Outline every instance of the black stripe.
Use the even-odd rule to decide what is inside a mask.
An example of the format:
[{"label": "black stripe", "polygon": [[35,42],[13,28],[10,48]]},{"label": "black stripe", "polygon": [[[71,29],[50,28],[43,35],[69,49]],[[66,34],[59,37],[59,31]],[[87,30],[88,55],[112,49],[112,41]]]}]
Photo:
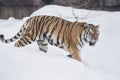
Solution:
[{"label": "black stripe", "polygon": [[[69,22],[65,29],[66,32],[68,32],[68,34],[65,35],[66,38],[70,38],[67,36],[69,36],[69,27],[71,23]],[[68,40],[68,47],[70,44],[70,39],[66,39]]]},{"label": "black stripe", "polygon": [[49,38],[48,42],[52,45],[53,45],[53,39],[50,40]]},{"label": "black stripe", "polygon": [[5,40],[5,43],[8,43],[8,40]]},{"label": "black stripe", "polygon": [[85,32],[84,35],[84,39],[87,43],[88,42],[86,38],[87,38],[87,35],[91,34],[89,32]]},{"label": "black stripe", "polygon": [[39,33],[41,26],[41,22],[42,23],[44,22],[41,20],[43,16],[39,16],[38,19],[39,20],[36,20],[37,31],[38,33],[35,34],[38,34]]},{"label": "black stripe", "polygon": [[48,51],[41,48],[39,48],[40,50],[46,53]]},{"label": "black stripe", "polygon": [[64,20],[62,20],[61,27],[58,33],[57,40],[57,44],[59,45],[60,44],[59,39],[60,34],[64,24]]},{"label": "black stripe", "polygon": [[[41,34],[42,33],[38,34],[40,31],[41,26],[45,27],[44,26],[46,21],[49,17],[50,16],[40,16],[39,19],[39,21],[37,21],[36,25],[38,25],[37,28],[37,33],[36,31],[37,37],[38,35],[40,39]],[[45,17],[44,21],[40,19],[42,18],[40,17]]]},{"label": "black stripe", "polygon": [[41,36],[38,34],[41,26],[40,27],[41,23],[40,24],[41,20],[41,16],[40,15],[37,21],[36,20],[37,27],[37,31],[36,32],[37,36]]},{"label": "black stripe", "polygon": [[13,38],[12,39],[11,37],[10,42],[13,42]]},{"label": "black stripe", "polygon": [[[80,41],[82,44],[83,46],[82,38],[80,36]],[[82,36],[82,33],[79,35]],[[84,35],[84,37],[85,37],[85,36]]]},{"label": "black stripe", "polygon": [[20,40],[19,42],[19,46],[24,46]]},{"label": "black stripe", "polygon": [[32,32],[33,32],[32,36],[34,39],[33,40],[34,42],[36,38],[39,31],[39,29],[37,29],[41,27],[37,25],[42,23],[38,23],[40,22],[38,21],[40,18],[40,16],[36,16],[33,21],[34,23],[32,27]]},{"label": "black stripe", "polygon": [[44,15],[40,22],[41,26],[40,32],[40,36],[41,36],[43,29],[44,26],[43,25],[44,21],[46,20]]},{"label": "black stripe", "polygon": [[14,36],[14,39],[18,39],[18,37],[16,36]]},{"label": "black stripe", "polygon": [[49,20],[50,16],[45,16],[45,18],[43,22],[42,21],[43,25],[41,26],[44,26]]},{"label": "black stripe", "polygon": [[[49,22],[51,17],[50,16],[46,16],[46,18],[44,22],[43,23],[44,28],[45,26],[48,22]],[[46,30],[43,34],[43,39],[47,38],[46,37],[47,26],[46,25]]]},{"label": "black stripe", "polygon": [[58,21],[57,19],[53,28],[49,37],[49,39],[51,39],[51,35],[52,36],[54,32],[57,28],[59,22],[59,18]]},{"label": "black stripe", "polygon": [[44,42],[44,40],[37,40],[37,42]]},{"label": "black stripe", "polygon": [[[71,27],[69,31],[68,29],[69,33],[69,38],[72,39],[71,37],[72,31],[73,28],[76,23],[75,21],[72,25],[69,26]],[[70,40],[69,42],[68,49],[70,46]]]},{"label": "black stripe", "polygon": [[38,23],[39,21],[40,16],[38,16],[35,21],[36,27],[36,35],[37,33],[36,38],[38,36],[39,28],[38,24],[40,23]]},{"label": "black stripe", "polygon": [[53,44],[56,46],[58,46],[58,44]]},{"label": "black stripe", "polygon": [[80,42],[83,44],[81,38],[81,33],[79,37],[80,40],[79,44],[82,49],[82,44],[81,46]]},{"label": "black stripe", "polygon": [[[51,22],[51,17],[49,16],[47,16],[45,21],[44,24],[44,25],[48,23],[50,20]],[[53,18],[53,17],[52,16],[52,18]]]},{"label": "black stripe", "polygon": [[24,39],[26,40],[27,44],[29,43],[30,45],[32,40],[29,40],[30,38],[28,35],[29,39],[25,37]]},{"label": "black stripe", "polygon": [[47,31],[45,33],[46,35],[49,31],[50,26],[54,20],[58,20],[56,19],[58,18],[55,19],[55,17],[52,17],[52,19],[50,19],[50,23],[48,25],[46,29]]},{"label": "black stripe", "polygon": [[39,43],[43,46],[47,46],[49,44],[45,43],[41,43],[41,42]]},{"label": "black stripe", "polygon": [[83,39],[87,42],[88,42],[86,38]]},{"label": "black stripe", "polygon": [[[35,25],[35,19],[33,19],[32,23],[31,27],[32,26],[31,30],[32,28],[32,32],[31,37],[34,42],[36,38],[37,37],[34,38],[35,33],[34,30],[36,26]],[[35,27],[34,28],[34,26],[35,26]]]},{"label": "black stripe", "polygon": [[31,39],[30,33],[28,33],[24,36],[27,36]]},{"label": "black stripe", "polygon": [[23,30],[21,28],[19,32],[22,33]]},{"label": "black stripe", "polygon": [[61,43],[62,45],[64,43],[64,39],[65,33],[66,31],[65,30],[67,25],[68,26],[69,23],[66,24],[66,26],[64,26],[65,27],[63,33],[63,37]]},{"label": "black stripe", "polygon": [[23,44],[27,44],[26,39],[25,41],[26,38],[23,39],[22,37],[21,40],[25,43]]},{"label": "black stripe", "polygon": [[28,41],[29,44],[32,44],[30,43],[32,42]]},{"label": "black stripe", "polygon": [[20,34],[18,33],[17,34],[20,38]]},{"label": "black stripe", "polygon": [[62,49],[65,47],[61,46],[59,47]]}]

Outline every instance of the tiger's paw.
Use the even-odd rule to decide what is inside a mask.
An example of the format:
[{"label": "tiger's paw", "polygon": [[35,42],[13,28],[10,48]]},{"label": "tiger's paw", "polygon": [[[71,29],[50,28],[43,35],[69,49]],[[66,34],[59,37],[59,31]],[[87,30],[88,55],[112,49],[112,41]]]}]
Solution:
[{"label": "tiger's paw", "polygon": [[0,39],[4,39],[4,35],[0,34]]}]

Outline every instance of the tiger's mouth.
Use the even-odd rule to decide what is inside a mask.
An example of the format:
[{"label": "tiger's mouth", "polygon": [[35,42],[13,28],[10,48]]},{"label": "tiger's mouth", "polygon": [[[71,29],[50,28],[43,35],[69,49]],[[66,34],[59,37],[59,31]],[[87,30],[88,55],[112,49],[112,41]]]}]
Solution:
[{"label": "tiger's mouth", "polygon": [[89,44],[90,46],[94,46],[96,42],[93,42],[89,41]]}]

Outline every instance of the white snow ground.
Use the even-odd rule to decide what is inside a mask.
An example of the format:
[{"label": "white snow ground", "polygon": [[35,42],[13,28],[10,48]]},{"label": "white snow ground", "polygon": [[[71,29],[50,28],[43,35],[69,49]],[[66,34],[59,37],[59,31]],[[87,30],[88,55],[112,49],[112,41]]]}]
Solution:
[{"label": "white snow ground", "polygon": [[[79,17],[79,21],[85,21],[89,23],[98,24],[100,25],[100,37],[98,42],[95,47],[91,47],[87,45],[83,48],[83,50],[81,54],[82,59],[82,63],[70,58],[66,57],[67,54],[70,54],[66,52],[65,51],[53,46],[49,46],[48,52],[45,54],[40,51],[39,50],[37,44],[35,43],[32,44],[22,48],[18,48],[14,47],[14,43],[6,44],[0,42],[0,80],[120,80],[120,12],[111,12],[93,11],[81,9],[74,9],[74,13]],[[31,16],[40,15],[51,15],[58,16],[71,21],[75,21],[74,16],[73,18],[72,8],[70,7],[65,7],[53,5],[49,5],[51,6],[46,6],[34,12]],[[24,20],[19,20],[12,18],[7,19],[9,20],[4,20],[0,19],[0,34],[5,34],[5,38],[9,38],[16,34],[19,30],[23,23],[27,18],[22,19]]]}]

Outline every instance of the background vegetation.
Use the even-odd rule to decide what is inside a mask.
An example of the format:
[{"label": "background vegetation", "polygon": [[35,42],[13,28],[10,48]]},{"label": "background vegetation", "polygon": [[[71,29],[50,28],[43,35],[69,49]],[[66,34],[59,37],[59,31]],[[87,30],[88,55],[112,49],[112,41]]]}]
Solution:
[{"label": "background vegetation", "polygon": [[18,19],[22,18],[26,16],[28,16],[34,11],[37,9],[42,7],[46,5],[53,4],[61,5],[65,6],[69,6],[77,8],[82,8],[94,10],[100,10],[115,11],[119,11],[120,9],[120,0],[0,0],[0,18],[6,19],[10,17],[14,17]]}]

